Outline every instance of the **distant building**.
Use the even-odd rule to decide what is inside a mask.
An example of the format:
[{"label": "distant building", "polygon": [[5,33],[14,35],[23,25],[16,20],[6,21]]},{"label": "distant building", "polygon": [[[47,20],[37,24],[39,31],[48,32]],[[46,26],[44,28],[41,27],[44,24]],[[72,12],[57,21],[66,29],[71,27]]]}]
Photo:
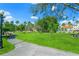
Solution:
[{"label": "distant building", "polygon": [[74,31],[79,32],[79,25],[69,25],[65,24],[67,25],[61,26],[63,25],[59,26],[60,31],[63,32],[67,32],[65,33],[72,32],[76,32]]},{"label": "distant building", "polygon": [[62,23],[59,27],[59,32],[64,32],[68,33],[69,32],[79,32],[79,23],[77,21],[77,24],[75,20],[74,23],[70,25],[69,26],[68,21],[63,22],[66,24],[62,25]]},{"label": "distant building", "polygon": [[75,25],[74,24],[72,29],[74,33],[75,31],[78,32],[79,32],[79,24]]},{"label": "distant building", "polygon": [[72,32],[72,30],[73,26],[71,25],[63,25],[65,26],[61,26],[62,33],[63,32]]}]

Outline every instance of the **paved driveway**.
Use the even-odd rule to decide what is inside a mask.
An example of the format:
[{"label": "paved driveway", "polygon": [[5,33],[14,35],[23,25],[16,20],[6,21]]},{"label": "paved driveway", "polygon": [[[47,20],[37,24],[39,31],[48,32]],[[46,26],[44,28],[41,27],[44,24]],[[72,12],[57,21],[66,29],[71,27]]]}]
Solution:
[{"label": "paved driveway", "polygon": [[56,49],[52,48],[47,48],[49,47],[40,46],[35,44],[19,41],[21,40],[17,40],[13,39],[15,40],[9,40],[9,42],[13,43],[15,45],[15,49],[14,50],[9,52],[3,55],[6,56],[72,56],[79,55],[74,53],[69,52]]}]

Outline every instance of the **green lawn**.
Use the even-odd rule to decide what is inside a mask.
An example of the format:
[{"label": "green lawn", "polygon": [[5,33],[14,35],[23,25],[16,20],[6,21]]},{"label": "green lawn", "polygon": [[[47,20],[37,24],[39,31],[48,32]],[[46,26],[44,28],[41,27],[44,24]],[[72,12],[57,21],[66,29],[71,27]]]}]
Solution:
[{"label": "green lawn", "polygon": [[29,42],[37,44],[44,46],[46,46],[59,49],[68,51],[76,53],[79,53],[79,39],[77,38],[73,38],[70,34],[60,33],[36,33],[34,32],[30,33],[16,32],[17,38],[18,39],[28,42]]},{"label": "green lawn", "polygon": [[14,45],[10,43],[5,39],[3,39],[3,47],[4,48],[0,49],[0,55],[8,52],[14,49]]}]

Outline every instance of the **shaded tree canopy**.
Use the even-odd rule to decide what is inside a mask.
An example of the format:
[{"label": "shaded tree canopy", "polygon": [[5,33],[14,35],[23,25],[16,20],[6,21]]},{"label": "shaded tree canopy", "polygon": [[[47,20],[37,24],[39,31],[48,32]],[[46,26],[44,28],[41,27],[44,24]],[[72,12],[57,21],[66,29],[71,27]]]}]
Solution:
[{"label": "shaded tree canopy", "polygon": [[40,27],[40,31],[45,32],[56,32],[58,28],[58,24],[59,25],[57,21],[56,17],[48,16],[46,17],[45,17],[41,19],[39,19],[36,23],[36,25]]},{"label": "shaded tree canopy", "polygon": [[[45,16],[50,15],[54,15],[59,19],[63,19],[64,14],[65,16],[65,11],[66,9],[70,9],[72,12],[72,13],[76,14],[79,13],[79,4],[77,3],[40,3],[32,6],[32,11],[33,15],[42,14]],[[52,10],[52,9],[54,5],[54,10]]]}]

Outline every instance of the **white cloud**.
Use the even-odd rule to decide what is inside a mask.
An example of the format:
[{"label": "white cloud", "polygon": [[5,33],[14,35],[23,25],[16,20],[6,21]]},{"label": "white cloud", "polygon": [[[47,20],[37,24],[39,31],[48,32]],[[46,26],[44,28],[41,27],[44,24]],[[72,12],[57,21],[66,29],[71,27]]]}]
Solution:
[{"label": "white cloud", "polygon": [[4,12],[4,16],[10,16],[11,15],[10,12],[6,11]]},{"label": "white cloud", "polygon": [[0,10],[0,13],[3,13],[4,11],[4,16],[6,16],[10,15],[10,12],[4,10]]},{"label": "white cloud", "polygon": [[4,10],[0,10],[0,13],[4,12]]},{"label": "white cloud", "polygon": [[64,20],[59,22],[62,24],[63,23],[67,24],[69,21],[68,20]]},{"label": "white cloud", "polygon": [[8,21],[9,22],[13,20],[14,18],[11,16],[6,16],[4,19],[4,21]]},{"label": "white cloud", "polygon": [[0,10],[0,14],[3,14],[4,12],[4,10]]},{"label": "white cloud", "polygon": [[4,10],[0,10],[0,13],[4,12],[4,17],[5,15],[4,22],[7,21],[9,22],[13,20],[15,18],[12,17],[10,12]]},{"label": "white cloud", "polygon": [[56,7],[54,6],[52,6],[52,11],[54,11]]},{"label": "white cloud", "polygon": [[70,23],[74,24],[74,21],[72,20],[62,20],[64,21],[60,21],[60,25],[61,24],[63,23],[68,24],[68,22],[72,22]]},{"label": "white cloud", "polygon": [[38,19],[38,17],[36,16],[31,16],[31,19]]}]

